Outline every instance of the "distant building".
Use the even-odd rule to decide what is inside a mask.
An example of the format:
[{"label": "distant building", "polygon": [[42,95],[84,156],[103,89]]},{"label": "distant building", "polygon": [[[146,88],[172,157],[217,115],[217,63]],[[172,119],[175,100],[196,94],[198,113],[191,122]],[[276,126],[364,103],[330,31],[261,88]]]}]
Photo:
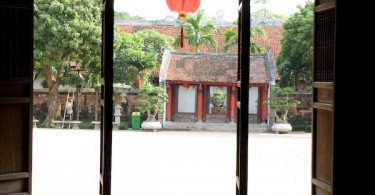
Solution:
[{"label": "distant building", "polygon": [[[237,61],[237,54],[218,54],[190,53],[170,52],[166,51],[164,55],[160,71],[160,86],[164,87],[168,97],[168,101],[166,104],[165,121],[178,121],[181,117],[184,122],[188,122],[216,120],[216,122],[234,122],[236,119],[236,109]],[[249,104],[249,119],[253,118],[252,122],[267,122],[268,114],[267,106],[261,103],[267,100],[270,86],[275,84],[275,72],[270,51],[265,54],[255,54],[250,56],[250,63]],[[224,106],[224,113],[216,114],[211,111],[212,105],[208,99],[217,89],[221,89],[227,94]]]}]

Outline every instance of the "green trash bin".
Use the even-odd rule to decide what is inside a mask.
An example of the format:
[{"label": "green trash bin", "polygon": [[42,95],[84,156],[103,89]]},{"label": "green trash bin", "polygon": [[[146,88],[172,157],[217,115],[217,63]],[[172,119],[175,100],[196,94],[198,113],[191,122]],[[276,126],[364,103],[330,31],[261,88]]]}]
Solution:
[{"label": "green trash bin", "polygon": [[133,112],[131,117],[132,121],[132,129],[140,129],[141,123],[141,117],[140,112]]}]

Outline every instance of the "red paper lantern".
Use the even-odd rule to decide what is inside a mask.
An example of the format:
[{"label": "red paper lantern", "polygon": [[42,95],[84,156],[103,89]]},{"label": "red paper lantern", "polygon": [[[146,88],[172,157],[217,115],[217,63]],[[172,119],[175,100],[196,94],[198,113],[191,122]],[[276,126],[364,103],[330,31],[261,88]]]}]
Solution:
[{"label": "red paper lantern", "polygon": [[[186,18],[187,14],[189,14],[193,13],[197,11],[200,5],[200,0],[166,0],[168,8],[173,12],[178,13],[178,20],[181,22],[186,22]],[[181,29],[181,35],[180,44],[182,48],[183,46],[183,26]]]}]

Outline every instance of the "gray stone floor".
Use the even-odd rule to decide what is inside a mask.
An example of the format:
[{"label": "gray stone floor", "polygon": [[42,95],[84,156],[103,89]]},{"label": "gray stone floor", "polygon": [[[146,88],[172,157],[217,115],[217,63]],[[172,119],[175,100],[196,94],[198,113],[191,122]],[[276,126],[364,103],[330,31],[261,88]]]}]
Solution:
[{"label": "gray stone floor", "polygon": [[[113,195],[235,195],[235,132],[174,131],[143,132],[137,131],[123,131],[115,130],[113,136],[113,148],[112,189]],[[99,180],[99,130],[72,130],[40,129],[34,128],[33,195],[97,195]],[[307,133],[274,134],[269,133],[249,133],[249,195],[310,195],[311,157],[311,134]]]}]

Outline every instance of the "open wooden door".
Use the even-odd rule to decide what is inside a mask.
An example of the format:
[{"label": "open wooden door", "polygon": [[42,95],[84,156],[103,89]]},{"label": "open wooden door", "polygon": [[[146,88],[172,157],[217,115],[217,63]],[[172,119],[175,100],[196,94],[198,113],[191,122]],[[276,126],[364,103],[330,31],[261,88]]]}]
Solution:
[{"label": "open wooden door", "polygon": [[333,186],[334,182],[334,169],[333,171],[335,137],[334,118],[335,113],[334,104],[335,104],[334,97],[335,86],[336,44],[336,1],[332,0],[315,0],[314,17],[314,47],[313,80],[313,119],[312,123],[313,127],[312,154],[312,195],[330,195],[334,194]]},{"label": "open wooden door", "polygon": [[33,99],[32,100],[33,78],[33,0],[2,0],[0,3],[0,194],[15,194],[24,195],[31,194],[32,146],[32,109]]},{"label": "open wooden door", "polygon": [[237,78],[238,79],[237,86],[237,138],[236,161],[236,195],[247,195],[248,179],[248,136],[249,132],[248,125],[249,88],[250,56],[250,0],[239,0],[239,20],[238,35],[239,39],[238,50],[238,55]]},{"label": "open wooden door", "polygon": [[100,141],[100,185],[99,194],[104,195],[111,195],[111,177],[112,155],[112,132],[113,102],[112,98],[113,94],[113,55],[114,15],[113,0],[103,0],[102,21],[102,52],[101,81],[101,118]]}]

